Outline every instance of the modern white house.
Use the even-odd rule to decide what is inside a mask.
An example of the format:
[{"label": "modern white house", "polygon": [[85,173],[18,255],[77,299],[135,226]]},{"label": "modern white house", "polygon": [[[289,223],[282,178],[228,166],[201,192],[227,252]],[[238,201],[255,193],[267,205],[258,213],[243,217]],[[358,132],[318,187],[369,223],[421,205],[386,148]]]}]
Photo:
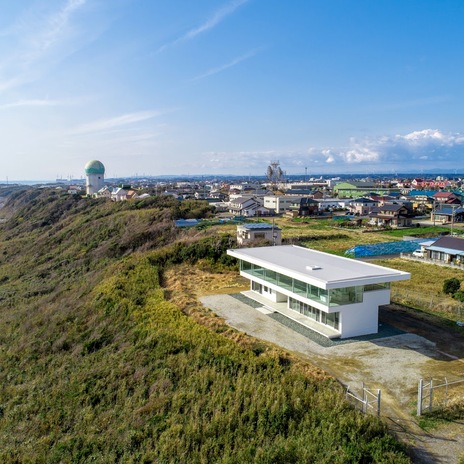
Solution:
[{"label": "modern white house", "polygon": [[345,338],[378,333],[378,306],[390,303],[390,282],[410,279],[409,273],[297,246],[286,245],[228,250],[228,254],[238,259],[240,264],[240,275],[250,280],[250,290],[245,294],[273,311],[278,312],[329,338]]}]

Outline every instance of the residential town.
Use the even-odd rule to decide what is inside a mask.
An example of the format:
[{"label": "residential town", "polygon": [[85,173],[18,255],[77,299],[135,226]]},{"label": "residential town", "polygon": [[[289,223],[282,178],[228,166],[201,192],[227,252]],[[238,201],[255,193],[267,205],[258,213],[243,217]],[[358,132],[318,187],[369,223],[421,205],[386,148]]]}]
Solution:
[{"label": "residential town", "polygon": [[382,227],[410,227],[416,218],[429,219],[435,224],[447,224],[464,222],[464,209],[462,205],[464,198],[462,187],[464,182],[461,178],[440,176],[423,178],[365,177],[302,178],[296,175],[294,179],[274,178],[267,176],[232,180],[225,178],[197,179],[172,179],[162,180],[154,178],[134,179],[104,179],[104,166],[99,162],[102,173],[87,172],[86,176],[102,176],[86,188],[83,181],[67,181],[60,179],[55,188],[71,194],[85,194],[98,198],[106,198],[115,202],[145,198],[155,195],[169,195],[179,200],[191,199],[206,201],[212,206],[217,217],[222,218],[244,217],[252,218],[284,215],[290,217],[332,217],[348,219],[359,225]]}]

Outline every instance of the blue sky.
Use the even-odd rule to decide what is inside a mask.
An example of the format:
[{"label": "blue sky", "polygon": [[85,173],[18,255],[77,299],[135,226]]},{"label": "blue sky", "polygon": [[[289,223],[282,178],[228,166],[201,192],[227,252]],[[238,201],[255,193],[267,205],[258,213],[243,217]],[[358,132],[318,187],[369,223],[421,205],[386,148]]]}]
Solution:
[{"label": "blue sky", "polygon": [[307,174],[423,172],[436,168],[445,172],[464,172],[463,85],[464,4],[463,0],[133,0],[0,0],[0,132],[1,162],[0,179],[53,179],[58,176],[81,178],[86,161],[97,158],[105,164],[107,177],[143,175],[264,174],[270,160],[278,160],[286,174]]}]

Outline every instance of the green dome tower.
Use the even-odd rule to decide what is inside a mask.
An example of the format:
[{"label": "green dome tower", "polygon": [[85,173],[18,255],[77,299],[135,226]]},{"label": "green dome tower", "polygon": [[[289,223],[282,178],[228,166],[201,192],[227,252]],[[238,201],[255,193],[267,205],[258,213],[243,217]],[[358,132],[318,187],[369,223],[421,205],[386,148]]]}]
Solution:
[{"label": "green dome tower", "polygon": [[86,183],[86,191],[87,195],[93,195],[97,193],[100,189],[104,187],[104,179],[105,167],[100,161],[96,160],[91,160],[85,165]]}]

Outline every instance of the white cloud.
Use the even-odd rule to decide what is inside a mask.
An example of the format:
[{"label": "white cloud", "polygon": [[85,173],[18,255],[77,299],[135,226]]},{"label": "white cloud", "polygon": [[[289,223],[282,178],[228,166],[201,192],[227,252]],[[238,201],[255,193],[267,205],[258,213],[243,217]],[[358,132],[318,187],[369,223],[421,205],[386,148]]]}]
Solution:
[{"label": "white cloud", "polygon": [[[19,87],[37,80],[61,60],[78,50],[95,38],[87,23],[78,22],[78,13],[84,10],[88,0],[68,0],[61,3],[61,8],[44,12],[33,7],[24,11],[23,15],[3,33],[3,37],[11,41],[7,51],[3,52],[0,58],[0,90],[3,91]],[[78,28],[78,24],[83,27]]]},{"label": "white cloud", "polygon": [[211,69],[205,73],[198,76],[191,80],[198,80],[214,75],[232,67],[254,56],[258,53],[257,48],[247,53],[236,58],[228,63],[216,68]]},{"label": "white cloud", "polygon": [[44,26],[35,37],[30,37],[31,49],[31,55],[30,59],[35,59],[50,48],[57,44],[61,40],[69,33],[70,21],[73,15],[82,7],[86,4],[86,0],[68,0],[64,6],[58,11],[50,15],[44,22]]},{"label": "white cloud", "polygon": [[15,102],[8,103],[0,105],[0,109],[4,109],[22,107],[48,107],[63,106],[77,103],[76,101],[70,100],[61,100],[39,99],[30,99],[28,100],[19,100]]},{"label": "white cloud", "polygon": [[167,48],[192,39],[199,35],[208,31],[216,26],[228,16],[232,14],[237,8],[246,3],[249,0],[234,0],[217,11],[201,25],[190,30],[183,35],[173,41],[163,45],[157,51],[160,52]]},{"label": "white cloud", "polygon": [[162,113],[158,111],[143,111],[139,112],[136,112],[110,118],[98,120],[85,124],[79,126],[72,130],[71,133],[77,135],[97,132],[106,131],[119,127],[140,122],[159,116]]},{"label": "white cloud", "polygon": [[330,147],[311,147],[306,150],[296,151],[287,151],[268,150],[249,152],[216,152],[204,154],[204,164],[217,172],[230,173],[236,172],[238,167],[257,173],[264,172],[267,165],[271,159],[278,159],[283,170],[299,174],[304,166],[313,172],[329,172],[333,173],[352,172],[361,172],[365,169],[374,169],[385,172],[391,169],[403,172],[427,169],[454,169],[464,161],[464,135],[460,133],[446,133],[436,129],[425,129],[416,131],[403,135],[383,136],[375,138],[350,139],[348,145],[342,148]]},{"label": "white cloud", "polygon": [[215,12],[213,16],[204,23],[198,27],[191,30],[186,33],[181,39],[186,40],[192,39],[198,35],[211,29],[221,22],[223,19],[231,14],[240,6],[249,0],[234,0],[232,2]]},{"label": "white cloud", "polygon": [[[405,141],[406,140],[416,143],[423,143],[423,142],[427,143],[431,140],[442,140],[449,139],[449,136],[446,135],[435,129],[426,129],[424,130],[411,132],[403,137]],[[397,136],[398,139],[401,139],[401,136]]]}]

